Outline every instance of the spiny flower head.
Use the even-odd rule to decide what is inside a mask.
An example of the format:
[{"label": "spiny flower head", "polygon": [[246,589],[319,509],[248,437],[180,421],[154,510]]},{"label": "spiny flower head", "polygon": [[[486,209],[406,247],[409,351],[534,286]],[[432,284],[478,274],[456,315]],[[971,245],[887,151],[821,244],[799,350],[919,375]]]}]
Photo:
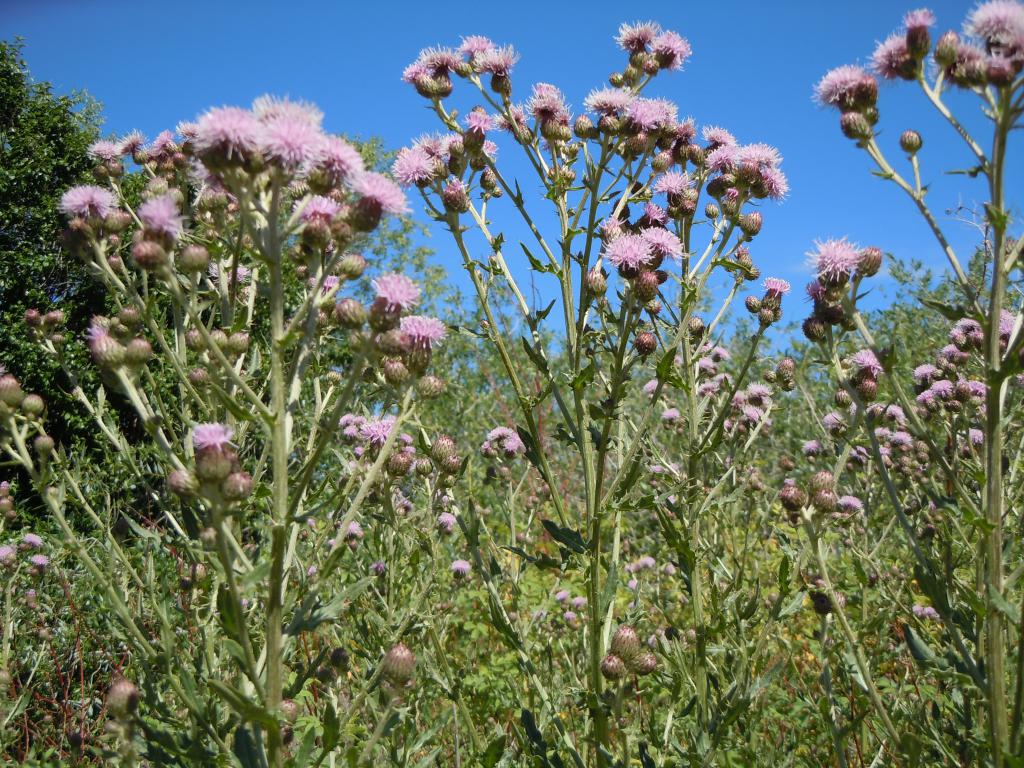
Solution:
[{"label": "spiny flower head", "polygon": [[362,158],[354,147],[346,141],[336,136],[326,136],[321,141],[311,162],[313,168],[324,171],[327,175],[327,180],[329,184],[336,186],[363,173],[364,169]]},{"label": "spiny flower head", "polygon": [[394,416],[386,416],[378,420],[368,421],[359,427],[360,438],[370,443],[373,446],[379,448],[385,444],[394,428],[396,420]]},{"label": "spiny flower head", "polygon": [[466,55],[472,58],[495,48],[495,44],[487,37],[478,35],[471,35],[462,38],[458,51],[461,54]]},{"label": "spiny flower head", "polygon": [[732,133],[725,129],[717,126],[705,126],[702,130],[702,138],[707,144],[709,149],[714,149],[721,146],[733,146],[737,144],[736,140]]},{"label": "spiny flower head", "polygon": [[198,119],[193,144],[200,158],[206,160],[217,158],[232,161],[242,161],[257,150],[262,126],[251,111],[236,107],[212,108]]},{"label": "spiny flower head", "polygon": [[905,34],[893,33],[876,47],[871,59],[874,71],[886,79],[912,79],[915,75],[917,68],[917,62],[911,54],[907,42]]},{"label": "spiny flower head", "polygon": [[871,378],[876,378],[884,372],[884,368],[873,351],[870,349],[862,349],[850,356],[846,362],[856,368],[861,375],[869,376]]},{"label": "spiny flower head", "polygon": [[129,133],[122,138],[120,144],[120,152],[124,155],[130,155],[142,149],[146,142],[145,136],[139,131],[136,130]]},{"label": "spiny flower head", "polygon": [[677,106],[666,99],[656,98],[635,98],[624,111],[628,119],[638,128],[645,131],[653,131],[670,127],[675,123],[677,116]]},{"label": "spiny flower head", "polygon": [[403,274],[392,273],[383,275],[373,280],[372,284],[376,292],[377,297],[385,302],[387,311],[405,311],[410,309],[418,303],[421,293],[420,289],[413,280]]},{"label": "spiny flower head", "polygon": [[636,22],[632,24],[624,23],[620,25],[616,41],[622,49],[631,53],[644,52],[661,32],[661,28],[657,23],[650,21],[646,22]]},{"label": "spiny flower head", "polygon": [[395,183],[380,173],[364,172],[355,177],[351,185],[353,190],[365,200],[369,200],[379,206],[383,212],[397,215],[407,212],[407,207],[405,195]]},{"label": "spiny flower head", "polygon": [[820,80],[815,89],[815,98],[821,105],[834,106],[842,110],[857,109],[874,104],[877,97],[877,83],[871,75],[861,67],[854,65],[844,65],[831,70]]},{"label": "spiny flower head", "polygon": [[678,171],[670,171],[663,174],[656,179],[653,189],[657,193],[663,193],[671,197],[681,195],[692,186],[692,182],[688,174]]},{"label": "spiny flower head", "polygon": [[538,83],[533,86],[533,92],[531,98],[527,103],[526,108],[533,114],[535,121],[543,123],[552,122],[567,125],[571,115],[565,104],[564,96],[558,88],[548,83]]},{"label": "spiny flower head", "polygon": [[183,227],[183,218],[180,212],[176,201],[172,195],[166,194],[148,200],[140,205],[137,212],[147,231],[158,233],[175,240],[181,234]]},{"label": "spiny flower head", "polygon": [[261,120],[262,128],[259,135],[260,148],[267,159],[289,170],[295,170],[317,158],[323,144],[324,136],[318,124],[314,123],[309,116],[300,111],[285,110],[280,112],[271,112],[267,118]]},{"label": "spiny flower head", "polygon": [[519,55],[512,46],[502,46],[489,49],[480,53],[474,57],[472,62],[475,69],[481,72],[486,72],[499,77],[508,77],[515,64],[519,59]]},{"label": "spiny flower head", "polygon": [[226,425],[219,423],[204,423],[196,425],[193,429],[193,445],[197,451],[222,452],[232,445],[233,429]]},{"label": "spiny flower head", "polygon": [[62,196],[59,207],[62,212],[69,216],[77,216],[100,219],[105,218],[115,206],[116,202],[114,196],[109,190],[93,185],[80,185],[67,190]]},{"label": "spiny flower head", "polygon": [[401,185],[408,187],[429,182],[436,170],[438,165],[425,149],[417,146],[400,149],[392,166],[392,173]]},{"label": "spiny flower head", "polygon": [[630,234],[619,237],[607,245],[607,257],[609,262],[617,267],[624,267],[630,269],[638,269],[648,263],[652,256],[652,249],[648,241],[639,235]]},{"label": "spiny flower head", "polygon": [[767,277],[764,282],[764,286],[768,294],[774,297],[779,298],[788,293],[791,289],[790,283],[782,279],[773,277]]},{"label": "spiny flower head", "polygon": [[259,97],[253,102],[252,111],[255,117],[262,122],[268,123],[280,118],[285,117],[302,121],[315,128],[320,128],[323,120],[323,114],[321,110],[311,103],[300,101],[295,101],[285,98],[280,98],[270,95],[264,95]]},{"label": "spiny flower head", "polygon": [[778,168],[781,164],[783,158],[776,148],[764,143],[755,143],[739,147],[736,154],[736,162],[740,165],[755,168],[759,170],[770,168]]},{"label": "spiny flower head", "polygon": [[120,158],[122,152],[122,148],[120,144],[112,141],[104,140],[99,140],[90,145],[87,151],[88,155],[95,159],[107,162]]},{"label": "spiny flower head", "polygon": [[858,247],[845,238],[816,241],[817,251],[810,254],[820,280],[824,283],[841,284],[847,280],[853,273],[860,261],[860,252]]},{"label": "spiny flower head", "polygon": [[445,338],[447,330],[443,322],[433,317],[414,315],[403,317],[400,322],[400,330],[408,336],[413,346],[428,349],[432,349],[435,344]]},{"label": "spiny flower head", "polygon": [[965,30],[968,34],[1002,46],[1024,46],[1024,4],[1015,0],[990,0],[981,4],[971,12],[965,25]]},{"label": "spiny flower head", "polygon": [[302,221],[306,222],[313,221],[321,221],[329,224],[339,212],[341,208],[340,204],[330,198],[319,195],[315,195],[310,198],[302,209],[301,216]]},{"label": "spiny flower head", "polygon": [[612,116],[616,115],[629,107],[636,97],[630,90],[618,88],[604,88],[591,91],[584,101],[584,105],[590,111],[602,115]]},{"label": "spiny flower head", "polygon": [[649,227],[642,230],[640,235],[650,248],[651,252],[658,256],[665,257],[680,258],[683,250],[682,243],[678,237],[666,229],[659,227]]},{"label": "spiny flower head", "polygon": [[651,41],[651,51],[656,57],[661,67],[665,69],[678,70],[682,68],[686,60],[693,53],[689,42],[674,31],[664,31]]},{"label": "spiny flower head", "polygon": [[910,10],[904,15],[903,20],[904,27],[908,30],[925,29],[932,27],[937,22],[934,13],[929,9],[925,8]]}]

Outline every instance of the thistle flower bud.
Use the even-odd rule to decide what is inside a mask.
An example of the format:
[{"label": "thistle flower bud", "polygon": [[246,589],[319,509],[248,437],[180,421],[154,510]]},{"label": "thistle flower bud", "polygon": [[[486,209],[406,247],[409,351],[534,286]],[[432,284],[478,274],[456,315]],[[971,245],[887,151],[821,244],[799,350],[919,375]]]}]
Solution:
[{"label": "thistle flower bud", "polygon": [[950,30],[941,35],[936,44],[934,52],[934,57],[936,62],[940,67],[944,68],[952,66],[957,60],[960,41],[958,34],[954,31]]},{"label": "thistle flower bud", "polygon": [[634,628],[628,625],[621,625],[616,631],[611,640],[610,647],[612,653],[624,660],[629,660],[635,657],[641,651],[641,645],[639,637]]},{"label": "thistle flower bud", "polygon": [[221,487],[221,491],[225,498],[231,501],[240,501],[246,499],[252,494],[253,488],[253,479],[249,473],[242,471],[233,472],[226,477]]},{"label": "thistle flower bud", "polygon": [[633,288],[639,301],[645,303],[655,298],[658,293],[658,279],[656,274],[649,270],[643,270],[633,281]]},{"label": "thistle flower bud", "polygon": [[810,499],[811,503],[816,510],[823,514],[829,514],[835,511],[838,507],[838,498],[835,492],[829,489],[822,489],[813,492]]},{"label": "thistle flower bud", "polygon": [[696,343],[703,337],[706,331],[706,327],[705,323],[701,317],[694,315],[690,317],[688,324],[688,332],[691,340]]},{"label": "thistle flower bud", "polygon": [[398,355],[408,352],[411,346],[411,341],[408,335],[397,328],[392,328],[377,336],[376,341],[377,348],[384,354],[391,355]]},{"label": "thistle flower bud", "polygon": [[445,186],[442,191],[442,200],[447,210],[459,213],[464,213],[468,211],[470,206],[470,202],[468,194],[464,184],[458,179],[454,179]]},{"label": "thistle flower bud", "polygon": [[802,330],[806,338],[810,341],[816,343],[821,343],[827,338],[828,324],[823,320],[815,315],[806,319],[802,325]]},{"label": "thistle flower bud", "polygon": [[209,254],[207,250],[204,246],[197,244],[190,244],[178,255],[176,260],[178,268],[184,272],[190,274],[195,274],[203,272],[208,268],[210,260]]},{"label": "thistle flower bud", "polygon": [[107,703],[110,710],[115,717],[123,720],[133,715],[137,711],[140,695],[138,689],[134,684],[127,680],[119,677],[112,684],[107,695]]},{"label": "thistle flower bud", "polygon": [[767,327],[781,318],[781,308],[774,308],[763,306],[757,314],[759,322],[762,327]]},{"label": "thistle flower bud", "polygon": [[398,684],[404,684],[410,681],[415,673],[416,657],[409,648],[402,643],[398,643],[390,648],[382,660],[382,675],[391,682]]},{"label": "thistle flower bud", "polygon": [[410,470],[414,462],[414,458],[412,454],[404,451],[398,451],[390,455],[386,467],[389,474],[395,477],[400,477],[406,475]]},{"label": "thistle flower bud", "polygon": [[592,294],[599,297],[604,296],[607,290],[607,274],[604,269],[596,268],[592,268],[587,275],[587,288]]},{"label": "thistle flower bud", "polygon": [[794,484],[783,486],[779,493],[779,498],[782,505],[788,512],[798,512],[807,504],[807,494],[800,488]]},{"label": "thistle flower bud", "polygon": [[450,436],[442,434],[435,439],[431,447],[431,456],[436,463],[440,465],[450,462],[453,457],[457,458],[457,447],[454,440]]},{"label": "thistle flower bud", "polygon": [[637,353],[642,356],[646,356],[654,352],[657,348],[657,340],[654,334],[649,331],[642,331],[635,336],[634,343],[634,348]]},{"label": "thistle flower bud", "polygon": [[362,255],[355,253],[348,253],[343,256],[338,265],[339,274],[343,277],[350,280],[358,279],[363,273],[368,265],[367,261]]},{"label": "thistle flower bud", "polygon": [[782,378],[791,378],[795,375],[796,365],[795,361],[790,357],[784,357],[779,362],[776,368],[777,374]]},{"label": "thistle flower bud", "polygon": [[150,360],[153,354],[152,346],[146,339],[139,337],[131,340],[125,347],[125,363],[130,366],[136,367],[140,367]]},{"label": "thistle flower bud", "polygon": [[198,368],[198,367],[189,371],[187,378],[188,380],[194,387],[201,388],[208,386],[211,382],[211,377],[208,371],[204,368]]},{"label": "thistle flower bud", "polygon": [[760,312],[762,305],[760,298],[749,294],[744,301],[745,307],[749,313],[757,315]]},{"label": "thistle flower bud", "polygon": [[611,681],[618,681],[625,677],[627,673],[626,665],[623,659],[611,652],[603,658],[601,662],[601,672],[604,677]]},{"label": "thistle flower bud", "polygon": [[812,493],[817,491],[826,489],[831,490],[834,486],[835,481],[832,473],[826,470],[822,470],[812,476],[809,483]]},{"label": "thistle flower bud", "polygon": [[299,712],[299,708],[296,702],[291,699],[283,699],[280,704],[280,710],[283,717],[287,723],[293,724],[296,722]]},{"label": "thistle flower bud", "polygon": [[27,415],[31,417],[36,417],[42,415],[45,410],[45,404],[42,398],[36,394],[29,394],[24,397],[20,406],[22,411]]},{"label": "thistle flower bud", "polygon": [[906,130],[901,135],[899,141],[901,149],[910,155],[916,154],[921,148],[923,143],[921,136],[917,131],[911,130]]},{"label": "thistle flower bud", "polygon": [[437,397],[445,391],[446,387],[445,383],[441,378],[431,375],[427,375],[419,379],[417,383],[417,389],[422,397],[429,399]]},{"label": "thistle flower bud", "polygon": [[719,207],[713,203],[708,203],[705,207],[704,213],[707,218],[712,219],[717,219],[721,213]]},{"label": "thistle flower bud", "polygon": [[864,277],[871,277],[877,274],[881,267],[883,258],[882,252],[878,247],[871,246],[860,250],[857,272]]},{"label": "thistle flower bud", "polygon": [[754,211],[740,216],[738,224],[742,232],[749,238],[756,236],[761,230],[763,222],[763,217],[760,212]]},{"label": "thistle flower bud", "polygon": [[108,214],[104,220],[103,227],[108,233],[119,233],[124,232],[131,223],[132,219],[130,214],[126,211],[120,209],[116,209]]},{"label": "thistle flower bud", "polygon": [[877,381],[873,378],[867,377],[858,379],[856,383],[856,388],[859,398],[865,402],[872,402],[876,399],[878,387]]},{"label": "thistle flower bud", "polygon": [[842,113],[840,120],[840,126],[844,135],[848,138],[859,141],[871,139],[873,135],[873,129],[871,124],[864,114],[860,112],[849,111]]},{"label": "thistle flower bud", "polygon": [[641,676],[653,673],[658,668],[658,662],[657,657],[650,651],[639,654],[629,665],[631,670],[636,674]]},{"label": "thistle flower bud", "polygon": [[573,129],[576,136],[582,140],[589,140],[598,138],[599,132],[588,115],[581,115],[575,122]]},{"label": "thistle flower bud", "polygon": [[168,476],[167,480],[169,489],[176,495],[183,498],[190,498],[195,496],[199,490],[199,482],[193,473],[186,470],[174,470]]},{"label": "thistle flower bud", "polygon": [[132,256],[137,265],[141,268],[148,271],[154,271],[163,267],[167,264],[167,254],[164,248],[158,243],[151,240],[139,240],[133,245],[132,252]]},{"label": "thistle flower bud", "polygon": [[421,458],[416,461],[414,467],[416,473],[423,477],[429,476],[433,471],[434,467],[430,459],[426,458]]},{"label": "thistle flower bud", "polygon": [[351,298],[346,298],[336,304],[333,311],[333,316],[336,322],[344,328],[351,329],[357,329],[362,327],[367,319],[367,312],[363,305],[355,299]]},{"label": "thistle flower bud", "polygon": [[381,369],[385,379],[391,386],[399,386],[409,380],[410,375],[409,368],[399,359],[393,358],[389,358],[382,362]]},{"label": "thistle flower bud", "polygon": [[48,458],[53,452],[55,448],[55,441],[50,435],[40,435],[35,438],[33,443],[36,453],[42,458]]}]

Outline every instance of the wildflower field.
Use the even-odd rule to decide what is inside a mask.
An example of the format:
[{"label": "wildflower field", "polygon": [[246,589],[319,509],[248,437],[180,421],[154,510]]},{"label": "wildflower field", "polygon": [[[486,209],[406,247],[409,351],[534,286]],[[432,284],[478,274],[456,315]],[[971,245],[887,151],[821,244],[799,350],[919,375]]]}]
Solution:
[{"label": "wildflower field", "polygon": [[[421,109],[402,147],[328,131],[335,119],[307,101],[275,95],[186,115],[155,137],[99,132],[96,104],[32,81],[17,41],[0,47],[0,364],[0,761],[3,765],[672,768],[715,766],[1024,766],[1024,243],[1019,192],[1024,169],[1024,3],[987,0],[950,19],[920,8],[879,21],[877,48],[865,39],[863,62],[805,74],[822,118],[812,131],[888,196],[891,224],[912,219],[939,268],[930,272],[843,232],[821,231],[796,254],[763,254],[758,247],[778,208],[800,194],[779,149],[758,139],[759,119],[725,127],[684,117],[690,58],[729,54],[653,22],[627,22],[579,48],[578,63],[597,87],[572,105],[554,70],[541,82],[519,79],[517,42],[454,32],[409,63],[378,56]],[[971,161],[927,152],[931,136],[885,117],[910,99]],[[617,49],[615,72],[590,71],[587,47]],[[805,288],[772,273],[783,259],[808,264]],[[446,274],[432,258],[442,250],[462,275]]]}]

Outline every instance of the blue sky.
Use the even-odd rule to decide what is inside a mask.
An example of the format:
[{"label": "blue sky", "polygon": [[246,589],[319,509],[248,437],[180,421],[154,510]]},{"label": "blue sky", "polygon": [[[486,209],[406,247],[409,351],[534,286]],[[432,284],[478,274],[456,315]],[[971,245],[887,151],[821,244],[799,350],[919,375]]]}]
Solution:
[{"label": "blue sky", "polygon": [[[184,0],[173,4],[111,0],[0,0],[0,28],[5,38],[24,36],[26,57],[35,78],[52,81],[59,92],[82,88],[102,102],[107,131],[120,134],[136,128],[151,136],[216,104],[247,104],[264,92],[312,101],[324,109],[327,129],[362,136],[378,135],[393,149],[436,127],[421,98],[399,79],[402,70],[424,46],[457,43],[461,35],[480,34],[514,45],[523,54],[512,79],[523,100],[534,81],[554,82],[580,112],[583,97],[622,64],[622,54],[612,40],[619,22],[636,20],[622,3],[492,3],[196,2]],[[732,130],[742,142],[766,141],[781,149],[792,192],[784,203],[764,205],[765,227],[750,251],[765,275],[779,275],[802,287],[809,277],[805,255],[815,239],[842,235],[941,268],[945,260],[902,192],[870,175],[868,158],[839,133],[836,114],[811,103],[811,87],[830,66],[866,60],[876,43],[899,25],[903,12],[919,3],[865,0],[856,3],[716,1],[651,3],[649,17],[689,38],[695,52],[683,72],[659,77],[651,93],[673,99],[700,124],[719,124]],[[933,187],[928,200],[965,256],[977,233],[945,212],[958,206],[974,207],[985,193],[980,184],[942,171],[970,166],[970,155],[951,129],[935,115],[914,84],[885,85],[880,101],[883,135],[894,164],[903,159],[895,143],[902,130],[913,127],[924,135],[923,176]],[[932,4],[941,30],[959,27],[970,4],[944,1]],[[445,233],[435,229],[432,244],[454,277],[459,270]],[[956,95],[950,100],[969,125],[982,126],[975,100]],[[504,143],[503,161],[513,160],[515,147]],[[1011,199],[1019,199],[1021,181],[1011,182]],[[512,173],[526,174],[522,164],[512,164]]]}]

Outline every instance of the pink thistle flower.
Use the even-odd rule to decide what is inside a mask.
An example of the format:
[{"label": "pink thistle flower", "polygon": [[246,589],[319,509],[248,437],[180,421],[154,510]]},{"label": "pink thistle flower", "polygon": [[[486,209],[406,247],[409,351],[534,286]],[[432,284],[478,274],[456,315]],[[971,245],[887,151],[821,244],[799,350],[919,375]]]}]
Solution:
[{"label": "pink thistle flower", "polygon": [[1013,0],[991,0],[983,3],[973,10],[966,21],[965,30],[968,34],[1002,46],[1020,45],[1024,38],[1024,4]]},{"label": "pink thistle flower", "polygon": [[853,65],[845,65],[831,70],[820,80],[815,89],[815,98],[821,105],[834,106],[842,110],[852,109],[861,105],[865,102],[873,102],[877,94],[877,83],[873,77],[861,67]]},{"label": "pink thistle flower", "polygon": [[759,178],[760,185],[767,197],[774,200],[780,200],[788,194],[789,188],[787,177],[780,169],[768,167],[760,169]]},{"label": "pink thistle flower", "polygon": [[937,22],[934,14],[930,9],[924,8],[908,11],[903,18],[903,24],[908,31],[922,29],[926,29],[931,27]]},{"label": "pink thistle flower", "polygon": [[403,274],[392,273],[381,276],[372,281],[377,297],[384,302],[388,311],[393,312],[407,311],[417,304],[421,295],[420,289],[413,280]]},{"label": "pink thistle flower", "polygon": [[[197,123],[192,121],[180,121],[175,127],[176,133],[186,140],[192,140],[195,138],[197,129]],[[136,132],[141,138],[141,133]]]},{"label": "pink thistle flower", "polygon": [[179,210],[177,203],[172,195],[166,194],[148,200],[140,205],[137,211],[139,217],[148,231],[161,234],[172,239],[179,237],[183,229],[183,218]]},{"label": "pink thistle flower", "polygon": [[37,548],[42,547],[43,541],[41,537],[34,533],[25,533],[22,539],[23,545],[28,548]]},{"label": "pink thistle flower", "polygon": [[636,22],[632,24],[624,23],[620,25],[616,41],[621,48],[631,53],[643,52],[661,32],[660,26],[654,22],[648,22]]},{"label": "pink thistle flower", "polygon": [[725,172],[733,170],[740,156],[740,148],[735,145],[722,145],[709,152],[705,160],[705,164],[711,171]]},{"label": "pink thistle flower", "polygon": [[445,338],[447,331],[446,327],[442,321],[432,317],[412,315],[403,317],[400,322],[400,330],[408,336],[413,346],[426,349],[432,349],[434,345]]},{"label": "pink thistle flower", "polygon": [[845,513],[850,514],[862,512],[864,508],[863,503],[860,499],[855,496],[849,495],[844,495],[838,498],[839,509]]},{"label": "pink thistle flower", "polygon": [[263,95],[254,101],[252,107],[253,114],[260,122],[267,123],[283,118],[302,121],[315,128],[320,129],[324,117],[322,111],[313,104],[301,101],[292,101],[286,98],[280,98],[269,95]]},{"label": "pink thistle flower", "polygon": [[114,196],[110,191],[94,185],[80,185],[67,190],[62,196],[59,207],[65,215],[101,219],[105,218],[115,206],[116,202]]},{"label": "pink thistle flower", "polygon": [[968,438],[970,443],[975,446],[980,446],[984,444],[984,434],[982,430],[975,428],[970,428],[968,431]]},{"label": "pink thistle flower", "polygon": [[731,360],[731,353],[725,348],[721,346],[713,346],[709,353],[712,359],[716,361]]},{"label": "pink thistle flower", "polygon": [[802,448],[802,453],[808,457],[820,455],[822,451],[822,446],[820,442],[816,440],[811,440],[803,443]]},{"label": "pink thistle flower", "polygon": [[665,31],[655,37],[651,42],[651,50],[657,58],[660,65],[665,69],[678,70],[682,69],[683,65],[692,53],[692,49],[688,41],[673,31]]},{"label": "pink thistle flower", "polygon": [[759,169],[778,168],[781,164],[783,158],[776,148],[764,143],[755,143],[740,147],[737,153],[736,160],[740,165],[752,167]]},{"label": "pink thistle flower", "polygon": [[644,207],[644,213],[642,218],[649,223],[662,226],[667,225],[668,221],[668,216],[666,211],[661,207],[656,204],[648,202]]},{"label": "pink thistle flower", "polygon": [[0,548],[0,565],[10,565],[14,560],[16,556],[16,551],[14,547],[9,545],[2,545]]},{"label": "pink thistle flower", "polygon": [[725,129],[717,126],[705,126],[702,130],[702,138],[708,145],[708,149],[714,149],[721,146],[733,146],[737,144],[736,140],[732,133]]},{"label": "pink thistle flower", "polygon": [[311,197],[303,208],[300,216],[303,222],[320,221],[329,224],[341,210],[341,205],[332,199],[324,196],[317,195]]},{"label": "pink thistle flower", "polygon": [[137,130],[131,132],[122,138],[119,147],[121,155],[131,155],[140,150],[144,147],[146,140],[143,134]]},{"label": "pink thistle flower", "polygon": [[526,114],[522,106],[518,105],[511,105],[508,110],[508,114],[499,115],[496,122],[499,128],[504,131],[510,133],[514,136],[525,135],[529,133],[529,129]]},{"label": "pink thistle flower", "polygon": [[889,437],[889,441],[891,445],[902,448],[907,448],[912,446],[913,442],[913,437],[907,432],[900,430],[901,431],[892,432]]},{"label": "pink thistle flower", "polygon": [[628,234],[620,237],[608,244],[606,249],[608,261],[616,267],[623,267],[636,270],[648,263],[652,256],[652,249],[650,245],[643,237],[633,234]]},{"label": "pink thistle flower", "polygon": [[482,151],[485,156],[492,160],[495,159],[498,152],[498,147],[496,143],[489,140],[485,140],[482,146]]},{"label": "pink thistle flower", "polygon": [[365,200],[369,200],[380,207],[383,212],[396,215],[404,213],[408,210],[405,195],[395,183],[380,173],[364,172],[354,178],[351,186],[353,190]]},{"label": "pink thistle flower", "polygon": [[199,118],[193,143],[200,158],[219,156],[231,160],[244,160],[257,150],[261,131],[260,124],[251,111],[235,107],[213,108]]},{"label": "pink thistle flower", "polygon": [[901,33],[893,33],[877,46],[871,57],[872,67],[876,73],[887,79],[910,79],[915,75],[917,63],[910,53],[905,34]]},{"label": "pink thistle flower", "polygon": [[492,48],[482,52],[475,56],[472,63],[475,69],[481,72],[486,72],[499,77],[508,77],[520,56],[511,45]]},{"label": "pink thistle flower", "polygon": [[618,88],[603,88],[605,89],[594,90],[584,99],[584,106],[590,111],[602,115],[613,116],[618,114],[629,107],[636,97],[630,90]]},{"label": "pink thistle flower", "polygon": [[819,280],[815,280],[807,284],[805,290],[809,299],[815,302],[823,300],[826,294],[826,290]]},{"label": "pink thistle flower", "polygon": [[847,359],[848,363],[856,368],[861,375],[865,375],[875,379],[884,372],[884,368],[873,351],[870,349],[864,349],[856,352]]},{"label": "pink thistle flower", "polygon": [[423,148],[414,146],[400,150],[392,166],[392,173],[401,185],[406,187],[428,183],[437,169],[437,164]]},{"label": "pink thistle flower", "polygon": [[234,433],[232,428],[220,423],[205,423],[196,425],[193,429],[193,443],[195,450],[203,452],[210,451],[222,452],[232,445],[231,441]]},{"label": "pink thistle flower", "polygon": [[680,417],[680,412],[678,408],[673,407],[664,410],[661,415],[661,420],[669,422],[677,421]]},{"label": "pink thistle flower", "polygon": [[663,174],[656,179],[653,188],[656,193],[663,193],[671,197],[680,196],[693,185],[688,173],[677,171],[670,171]]},{"label": "pink thistle flower", "polygon": [[311,167],[324,172],[330,185],[336,186],[363,173],[364,169],[362,158],[353,146],[338,136],[327,136],[322,138],[311,160]]},{"label": "pink thistle flower", "polygon": [[603,220],[599,225],[600,237],[606,242],[610,242],[624,234],[623,229],[623,222],[617,218],[610,217]]},{"label": "pink thistle flower", "polygon": [[381,419],[373,421],[368,421],[359,427],[360,437],[375,447],[380,448],[385,444],[394,428],[396,420],[394,416],[387,416]]},{"label": "pink thistle flower", "polygon": [[860,249],[845,238],[816,241],[817,251],[810,255],[815,265],[819,279],[827,282],[842,283],[853,273],[860,261]]},{"label": "pink thistle flower", "polygon": [[443,512],[438,516],[436,521],[438,529],[441,533],[448,534],[452,533],[457,523],[457,518],[452,514],[448,512]]},{"label": "pink thistle flower", "polygon": [[490,39],[484,36],[476,35],[470,35],[462,38],[458,51],[460,54],[467,55],[471,58],[478,55],[494,49],[496,46]]},{"label": "pink thistle flower", "polygon": [[678,237],[666,229],[658,227],[649,227],[642,230],[640,235],[647,244],[654,255],[663,257],[681,258],[683,249],[682,243]]},{"label": "pink thistle flower", "polygon": [[764,282],[764,287],[769,295],[776,298],[780,298],[791,290],[791,286],[789,282],[779,278],[769,277]]},{"label": "pink thistle flower", "polygon": [[955,393],[955,387],[952,381],[941,379],[932,383],[930,390],[936,397],[943,400],[947,400],[953,397]]},{"label": "pink thistle flower", "polygon": [[50,565],[50,558],[42,554],[36,554],[29,557],[30,564],[39,570],[44,570]]},{"label": "pink thistle flower", "polygon": [[120,158],[122,154],[122,150],[121,145],[115,142],[106,140],[99,140],[90,145],[87,151],[88,155],[94,159],[106,162],[110,162]]},{"label": "pink thistle flower", "polygon": [[846,423],[842,416],[838,413],[834,411],[825,415],[822,420],[822,425],[829,434],[835,434],[845,429]]},{"label": "pink thistle flower", "polygon": [[474,109],[469,112],[465,119],[468,131],[474,133],[481,135],[481,136],[494,128],[494,119],[485,111],[481,109]]},{"label": "pink thistle flower", "polygon": [[912,607],[912,611],[916,617],[923,619],[934,620],[940,620],[940,616],[934,607],[924,605],[916,604]]},{"label": "pink thistle flower", "polygon": [[450,564],[450,569],[454,578],[458,580],[467,579],[472,569],[470,563],[463,559],[456,559]]},{"label": "pink thistle flower", "polygon": [[658,384],[657,379],[652,379],[645,383],[643,388],[643,392],[648,395],[653,395],[657,388]]},{"label": "pink thistle flower", "polygon": [[677,116],[677,106],[666,99],[654,98],[637,98],[628,105],[625,113],[627,118],[637,127],[645,131],[654,131],[669,127],[675,123]]},{"label": "pink thistle flower", "polygon": [[532,95],[526,106],[527,110],[533,115],[535,120],[542,123],[553,122],[564,125],[568,124],[571,115],[565,104],[564,96],[556,86],[546,83],[538,83],[533,86]]},{"label": "pink thistle flower", "polygon": [[289,170],[294,170],[316,159],[321,150],[325,137],[318,125],[312,123],[307,115],[286,111],[262,121],[262,129],[259,135],[259,146],[267,159]]},{"label": "pink thistle flower", "polygon": [[168,130],[164,130],[156,136],[147,150],[151,155],[163,155],[176,150],[177,146],[175,140],[174,133]]}]

